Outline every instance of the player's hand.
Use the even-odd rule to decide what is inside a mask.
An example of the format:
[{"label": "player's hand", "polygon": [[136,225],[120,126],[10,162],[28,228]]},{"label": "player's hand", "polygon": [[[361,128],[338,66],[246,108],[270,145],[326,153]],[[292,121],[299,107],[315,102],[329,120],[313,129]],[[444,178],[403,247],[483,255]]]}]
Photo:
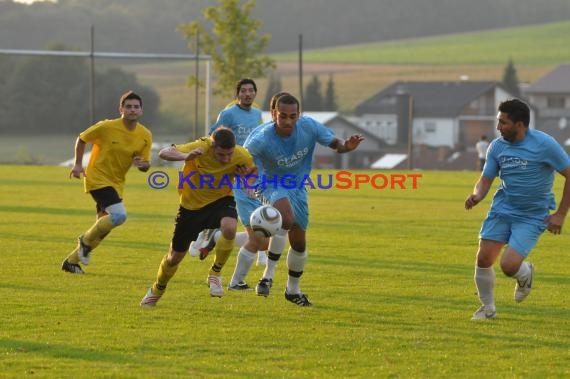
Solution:
[{"label": "player's hand", "polygon": [[249,175],[253,172],[253,168],[250,168],[245,165],[240,165],[236,166],[235,174],[238,175],[243,178]]},{"label": "player's hand", "polygon": [[465,201],[465,208],[466,210],[470,210],[482,200],[480,197],[475,194],[471,194]]},{"label": "player's hand", "polygon": [[202,148],[196,148],[188,153],[188,155],[185,160],[187,161],[190,160],[194,159],[197,157],[202,155],[203,153],[203,152]]},{"label": "player's hand", "polygon": [[133,165],[138,168],[142,170],[147,170],[150,166],[149,162],[145,160],[139,156],[134,156],[133,159]]},{"label": "player's hand", "polygon": [[346,140],[345,141],[344,146],[346,150],[347,151],[351,151],[357,148],[359,145],[364,139],[364,137],[360,134],[356,134],[351,136]]},{"label": "player's hand", "polygon": [[82,165],[75,164],[69,174],[69,178],[73,177],[79,179],[81,179],[81,175],[86,176],[83,168]]},{"label": "player's hand", "polygon": [[547,224],[547,230],[552,233],[555,234],[560,234],[561,232],[565,217],[563,215],[556,213],[554,213],[550,215],[545,219],[545,223]]}]

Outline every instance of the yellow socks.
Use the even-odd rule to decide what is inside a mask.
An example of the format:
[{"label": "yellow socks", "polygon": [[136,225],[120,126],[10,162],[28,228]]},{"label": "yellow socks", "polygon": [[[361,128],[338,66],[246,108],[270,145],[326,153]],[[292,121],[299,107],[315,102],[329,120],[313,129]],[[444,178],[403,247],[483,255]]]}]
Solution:
[{"label": "yellow socks", "polygon": [[214,262],[210,270],[209,275],[220,276],[220,273],[223,267],[229,258],[233,248],[234,240],[229,240],[225,238],[222,234],[217,242],[216,242]]},{"label": "yellow socks", "polygon": [[100,243],[109,233],[114,227],[112,223],[109,215],[99,218],[95,223],[88,231],[84,233],[83,237],[83,241],[85,244],[93,249],[97,247]]},{"label": "yellow socks", "polygon": [[173,277],[177,270],[179,265],[178,264],[173,266],[169,264],[167,260],[168,254],[166,254],[163,258],[159,267],[157,275],[157,280],[153,285],[152,290],[153,294],[159,295],[163,294],[170,279]]}]

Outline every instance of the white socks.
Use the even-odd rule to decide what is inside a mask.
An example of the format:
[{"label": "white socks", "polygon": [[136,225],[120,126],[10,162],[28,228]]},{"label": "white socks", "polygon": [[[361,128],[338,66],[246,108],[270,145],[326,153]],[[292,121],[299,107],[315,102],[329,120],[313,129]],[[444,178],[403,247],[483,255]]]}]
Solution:
[{"label": "white socks", "polygon": [[496,278],[495,272],[492,266],[488,268],[483,268],[476,266],[474,278],[478,293],[479,298],[481,302],[485,306],[495,310],[494,294],[495,276]]},{"label": "white socks", "polygon": [[236,285],[245,279],[257,255],[247,250],[243,247],[241,247],[237,257],[237,261],[232,278],[229,284],[230,287]]},{"label": "white socks", "polygon": [[[300,294],[301,292],[299,285],[301,275],[304,269],[305,263],[307,259],[307,252],[298,252],[289,247],[287,258],[287,264],[289,271],[286,290],[288,294]],[[294,275],[291,275],[293,271]]]}]

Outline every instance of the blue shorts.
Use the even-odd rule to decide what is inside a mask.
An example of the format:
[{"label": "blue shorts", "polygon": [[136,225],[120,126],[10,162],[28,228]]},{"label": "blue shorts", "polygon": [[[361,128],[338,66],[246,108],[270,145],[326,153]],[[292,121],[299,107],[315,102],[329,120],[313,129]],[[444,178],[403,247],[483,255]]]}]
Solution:
[{"label": "blue shorts", "polygon": [[262,202],[274,205],[279,200],[283,198],[287,198],[292,208],[294,215],[294,223],[303,230],[306,231],[308,226],[308,218],[309,214],[308,209],[308,195],[305,187],[292,189],[278,188],[271,188],[269,187],[261,191]]},{"label": "blue shorts", "polygon": [[513,249],[522,256],[527,257],[538,241],[539,237],[547,229],[547,224],[535,221],[530,221],[524,222],[514,218],[502,215],[494,214],[489,214],[483,222],[479,237],[482,239],[504,242],[508,244]]},{"label": "blue shorts", "polygon": [[235,189],[234,192],[239,220],[245,226],[250,226],[250,217],[254,210],[263,205],[261,201],[256,198],[252,198],[246,193],[244,189]]}]

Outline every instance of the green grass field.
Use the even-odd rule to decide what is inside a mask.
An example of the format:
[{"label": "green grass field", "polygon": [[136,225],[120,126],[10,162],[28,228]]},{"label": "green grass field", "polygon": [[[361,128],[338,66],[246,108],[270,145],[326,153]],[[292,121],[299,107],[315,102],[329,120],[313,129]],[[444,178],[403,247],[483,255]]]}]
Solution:
[{"label": "green grass field", "polygon": [[[416,189],[375,190],[370,187],[350,190],[312,190],[310,194],[311,224],[308,233],[309,258],[301,285],[315,306],[305,310],[285,301],[282,294],[286,279],[285,259],[280,262],[271,295],[264,299],[252,293],[228,293],[221,299],[210,297],[205,281],[211,259],[202,262],[191,257],[184,260],[156,309],[144,310],[137,305],[155,277],[160,260],[168,248],[177,201],[175,187],[155,191],[147,185],[147,174],[130,172],[124,199],[130,220],[111,234],[95,252],[83,277],[60,272],[61,261],[75,245],[75,238],[94,222],[93,201],[83,193],[80,181],[67,179],[67,169],[55,167],[0,166],[0,238],[2,242],[0,281],[2,304],[0,334],[0,378],[156,378],[195,377],[342,378],[347,377],[448,378],[561,378],[570,376],[570,343],[568,234],[544,235],[531,257],[537,268],[533,293],[520,305],[512,300],[513,281],[497,272],[496,298],[499,318],[490,322],[472,322],[469,318],[478,305],[472,277],[478,230],[489,204],[489,199],[470,212],[463,210],[463,200],[472,189],[477,172],[423,172]],[[224,270],[226,285],[233,269],[235,253]],[[261,268],[254,266],[248,279],[253,285],[261,273]],[[562,184],[557,180],[556,190],[559,195]],[[174,177],[175,169],[165,170]]]}]

